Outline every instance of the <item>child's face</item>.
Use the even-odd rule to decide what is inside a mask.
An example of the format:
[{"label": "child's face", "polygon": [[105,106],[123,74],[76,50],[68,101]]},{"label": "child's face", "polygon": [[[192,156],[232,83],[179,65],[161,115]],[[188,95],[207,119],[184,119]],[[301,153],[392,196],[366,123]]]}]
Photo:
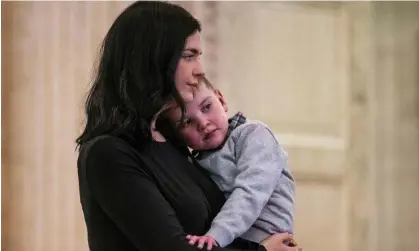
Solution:
[{"label": "child's face", "polygon": [[221,93],[217,90],[210,90],[205,84],[200,83],[194,92],[193,99],[185,102],[185,115],[183,123],[181,121],[181,111],[179,107],[174,108],[169,110],[167,113],[169,119],[178,130],[177,132],[179,137],[186,143],[186,145],[195,150],[207,150],[219,147],[224,141],[228,128],[227,106]]}]

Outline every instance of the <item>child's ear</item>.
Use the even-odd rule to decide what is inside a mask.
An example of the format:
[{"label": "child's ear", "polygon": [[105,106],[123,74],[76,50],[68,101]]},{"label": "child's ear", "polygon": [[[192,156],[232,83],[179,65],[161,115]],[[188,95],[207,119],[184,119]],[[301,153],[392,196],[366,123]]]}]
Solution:
[{"label": "child's ear", "polygon": [[222,94],[219,89],[215,89],[214,92],[216,96],[224,108],[225,112],[229,111],[228,110],[228,106],[226,101],[225,100],[224,96]]},{"label": "child's ear", "polygon": [[157,120],[156,125],[156,130],[160,132],[166,139],[168,141],[172,143],[173,145],[178,146],[186,146],[185,142],[179,137],[177,132],[177,128],[173,125],[167,120]]},{"label": "child's ear", "polygon": [[171,141],[171,142],[175,140],[177,136],[176,137],[176,132],[175,130],[168,119],[163,116],[159,116],[156,121],[156,127],[155,125],[156,130],[162,134],[166,139],[167,141]]}]

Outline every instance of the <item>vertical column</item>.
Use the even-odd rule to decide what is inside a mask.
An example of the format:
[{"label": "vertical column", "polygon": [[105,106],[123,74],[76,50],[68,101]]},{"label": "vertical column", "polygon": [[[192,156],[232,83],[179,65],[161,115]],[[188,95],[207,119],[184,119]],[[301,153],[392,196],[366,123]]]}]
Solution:
[{"label": "vertical column", "polygon": [[375,3],[347,3],[351,19],[352,42],[351,123],[351,140],[347,173],[351,178],[347,188],[351,195],[349,239],[350,250],[378,250],[383,251],[406,250],[417,250],[419,246],[419,198],[417,194],[419,187],[419,88],[418,84],[419,52],[418,40],[419,24],[419,5],[415,3]]},{"label": "vertical column", "polygon": [[79,200],[76,162],[77,156],[74,142],[80,130],[82,122],[83,104],[91,77],[94,61],[97,57],[100,44],[110,24],[116,16],[114,8],[126,7],[109,2],[7,2],[2,5],[3,9],[3,48],[2,52],[3,68],[2,84],[3,92],[2,114],[3,118],[2,137],[3,174],[2,178],[3,232],[3,249],[7,251],[54,251],[58,250],[69,251],[87,250],[85,227]]},{"label": "vertical column", "polygon": [[386,17],[388,12],[394,13],[393,24],[393,28],[390,35],[393,39],[394,46],[392,50],[385,52],[392,61],[393,75],[387,77],[391,81],[394,98],[394,107],[393,136],[394,140],[393,149],[395,156],[392,177],[394,184],[394,230],[395,237],[394,246],[394,250],[419,250],[419,171],[419,57],[419,3],[415,2],[393,2],[380,4],[385,10],[382,17]]},{"label": "vertical column", "polygon": [[346,170],[345,174],[347,177],[345,185],[345,189],[347,193],[348,223],[347,242],[348,250],[377,250],[377,222],[378,222],[376,198],[376,184],[377,166],[375,153],[373,148],[376,137],[376,121],[375,117],[376,101],[374,85],[375,81],[374,40],[374,28],[373,9],[371,3],[345,3],[345,7],[349,21],[350,69],[349,107],[348,146],[347,155]]}]

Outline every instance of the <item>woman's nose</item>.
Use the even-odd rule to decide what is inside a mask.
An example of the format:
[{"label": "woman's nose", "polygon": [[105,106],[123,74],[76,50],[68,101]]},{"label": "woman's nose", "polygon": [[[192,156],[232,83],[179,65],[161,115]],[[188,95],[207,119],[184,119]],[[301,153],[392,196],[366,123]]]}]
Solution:
[{"label": "woman's nose", "polygon": [[198,77],[199,76],[204,76],[205,74],[205,72],[201,62],[201,60],[202,59],[198,58],[195,63],[193,70],[193,75]]}]

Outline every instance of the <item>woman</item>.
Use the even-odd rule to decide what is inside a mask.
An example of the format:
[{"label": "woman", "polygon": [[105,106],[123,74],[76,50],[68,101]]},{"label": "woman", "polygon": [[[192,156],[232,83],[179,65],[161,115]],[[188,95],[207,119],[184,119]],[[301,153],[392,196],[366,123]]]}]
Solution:
[{"label": "woman", "polygon": [[[199,76],[204,74],[200,62],[200,23],[181,7],[163,2],[146,2],[140,1],[133,4],[123,11],[113,24],[105,37],[96,77],[86,102],[87,121],[84,130],[77,140],[80,151],[78,163],[81,202],[87,227],[89,246],[91,251],[124,250],[144,250],[148,251],[173,250],[178,251],[201,250],[189,244],[185,236],[190,233],[199,235],[205,233],[214,217],[219,211],[225,200],[222,194],[208,176],[198,167],[191,164],[187,149],[180,149],[169,143],[155,129],[152,123],[170,100],[175,100],[180,103],[191,98]],[[232,244],[232,248],[243,250],[294,251],[296,247],[289,247],[283,244],[292,237],[283,233],[269,237],[260,245],[239,240]],[[235,250],[215,247],[213,251]]]}]

